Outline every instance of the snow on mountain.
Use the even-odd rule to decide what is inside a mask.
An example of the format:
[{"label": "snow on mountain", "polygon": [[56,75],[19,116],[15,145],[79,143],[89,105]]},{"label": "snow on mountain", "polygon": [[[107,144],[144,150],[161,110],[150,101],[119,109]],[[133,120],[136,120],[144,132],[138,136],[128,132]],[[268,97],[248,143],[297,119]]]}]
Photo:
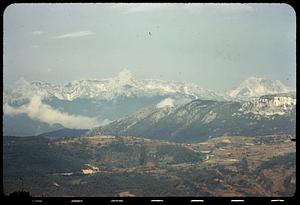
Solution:
[{"label": "snow on mountain", "polygon": [[225,101],[199,100],[195,100],[183,105],[176,107],[165,106],[160,108],[155,107],[144,109],[112,122],[110,124],[94,128],[87,132],[87,136],[100,135],[115,135],[142,136],[148,138],[163,139],[181,142],[196,142],[207,138],[211,136],[234,135],[244,135],[248,136],[274,134],[283,133],[294,134],[295,130],[295,113],[296,101],[293,96],[275,95],[269,95],[243,102]]},{"label": "snow on mountain", "polygon": [[[55,114],[63,113],[71,119],[81,126],[85,124],[78,117],[70,118],[70,116],[81,116],[88,120],[89,125],[89,119],[96,119],[113,123],[105,128],[115,130],[117,134],[132,132],[137,135],[143,133],[143,126],[153,129],[153,135],[165,134],[171,136],[180,136],[181,132],[189,130],[189,126],[193,126],[201,135],[201,129],[205,128],[216,121],[222,124],[231,117],[220,120],[220,113],[228,113],[231,105],[235,109],[227,116],[238,117],[255,115],[255,118],[272,118],[276,115],[286,118],[286,114],[294,113],[296,101],[294,95],[282,94],[277,93],[288,93],[290,89],[277,80],[269,80],[251,77],[226,94],[222,94],[202,88],[196,84],[188,82],[179,82],[148,79],[138,80],[129,70],[124,69],[117,75],[111,78],[78,80],[62,84],[55,84],[44,82],[29,82],[22,78],[17,82],[15,88],[5,88],[3,92],[4,126],[9,131],[22,131],[23,126],[15,126],[15,121],[19,119],[19,125],[26,125],[29,117],[33,121],[31,128],[27,133],[36,133],[37,127],[43,125],[46,131],[54,131],[39,122],[40,117],[49,117],[49,109],[53,108]],[[30,103],[37,96],[40,100],[40,107],[32,106],[31,110],[27,109]],[[165,124],[170,130],[177,129],[169,133],[161,133],[154,128],[159,125],[161,130],[165,130]],[[162,119],[166,117],[166,123],[158,124]],[[136,113],[124,121],[123,117]],[[277,94],[273,96],[262,96],[267,94]],[[209,132],[217,132],[213,127]],[[9,115],[18,112],[22,115]],[[42,114],[35,114],[38,109]],[[189,103],[195,99],[197,103]],[[203,128],[198,128],[199,122]],[[11,108],[10,112],[7,112],[7,108]],[[62,119],[61,115],[55,115]],[[233,123],[239,123],[238,119]]]},{"label": "snow on mountain", "polygon": [[39,95],[46,98],[49,97],[55,97],[61,100],[66,100],[71,101],[77,98],[93,98],[110,100],[122,96],[154,96],[158,95],[162,96],[167,95],[182,95],[192,99],[199,99],[197,98],[206,99],[223,100],[227,97],[213,91],[204,89],[193,83],[185,82],[174,82],[148,79],[144,80],[137,80],[130,71],[124,68],[117,76],[104,79],[98,79],[78,80],[63,84],[52,84],[44,82],[27,82],[26,80],[22,79],[18,81],[16,88],[10,91],[6,90],[4,93],[4,102],[10,102],[18,100],[23,100],[31,97],[32,96]]},{"label": "snow on mountain", "polygon": [[[32,97],[37,95],[43,98],[49,98],[54,97],[60,100],[72,101],[75,99],[82,99],[109,100],[117,99],[119,97],[147,97],[162,96],[169,97],[175,100],[175,104],[183,104],[191,100],[199,99],[224,101],[229,100],[246,100],[252,97],[258,97],[264,95],[290,92],[292,90],[278,80],[269,80],[255,77],[251,77],[241,83],[235,88],[224,94],[219,93],[211,90],[205,89],[191,82],[179,82],[148,79],[139,80],[135,78],[133,74],[128,70],[124,68],[119,74],[114,77],[102,79],[94,79],[78,80],[62,84],[53,84],[45,82],[29,82],[24,79],[20,79],[16,84],[16,88],[12,89],[5,89],[3,93],[4,96],[3,101],[4,104],[8,102],[11,104],[22,104]],[[181,103],[177,102],[182,101]]]},{"label": "snow on mountain", "polygon": [[245,114],[252,113],[256,115],[264,116],[283,115],[284,115],[292,111],[296,106],[296,100],[295,98],[291,96],[285,96],[275,95],[271,96],[264,96],[257,98],[253,98],[247,102],[243,103],[243,104],[239,110]]},{"label": "snow on mountain", "polygon": [[250,77],[242,82],[237,86],[231,90],[227,93],[230,97],[244,99],[246,98],[257,97],[264,95],[275,94],[282,93],[286,93],[291,91],[291,89],[278,80],[272,80],[254,77]]}]

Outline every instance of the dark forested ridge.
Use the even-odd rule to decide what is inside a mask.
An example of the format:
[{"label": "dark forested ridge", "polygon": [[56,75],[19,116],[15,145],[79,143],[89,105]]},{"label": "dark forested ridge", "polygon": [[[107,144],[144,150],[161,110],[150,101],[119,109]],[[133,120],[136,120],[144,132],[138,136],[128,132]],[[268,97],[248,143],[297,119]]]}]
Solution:
[{"label": "dark forested ridge", "polygon": [[[177,108],[149,109],[141,110],[126,117],[103,126],[91,130],[86,134],[90,136],[99,134],[110,135],[142,136],[146,138],[168,140],[183,143],[193,143],[206,140],[210,137],[229,135],[232,136],[254,136],[280,134],[288,134],[295,135],[296,123],[295,118],[296,112],[295,107],[288,111],[282,109],[287,113],[274,112],[272,105],[264,104],[268,99],[266,95],[264,98],[258,100],[247,104],[241,102],[202,100],[196,100],[186,104]],[[259,106],[267,107],[265,111]],[[262,112],[258,114],[255,112]]]}]

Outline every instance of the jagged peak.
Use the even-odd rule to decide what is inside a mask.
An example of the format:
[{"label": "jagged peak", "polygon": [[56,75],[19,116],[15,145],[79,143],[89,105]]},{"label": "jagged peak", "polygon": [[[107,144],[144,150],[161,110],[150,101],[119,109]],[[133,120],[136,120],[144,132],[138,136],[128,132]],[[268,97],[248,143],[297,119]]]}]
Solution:
[{"label": "jagged peak", "polygon": [[19,78],[15,83],[16,86],[18,87],[29,86],[30,84],[29,80],[28,82],[23,76]]},{"label": "jagged peak", "polygon": [[258,97],[262,95],[270,94],[283,93],[289,92],[291,90],[288,86],[284,85],[281,81],[262,78],[252,76],[241,82],[238,86],[234,87],[232,90],[228,91],[228,95],[232,97]]},{"label": "jagged peak", "polygon": [[134,77],[133,73],[129,70],[125,68],[123,69],[118,73],[117,78],[124,80],[134,79]]}]

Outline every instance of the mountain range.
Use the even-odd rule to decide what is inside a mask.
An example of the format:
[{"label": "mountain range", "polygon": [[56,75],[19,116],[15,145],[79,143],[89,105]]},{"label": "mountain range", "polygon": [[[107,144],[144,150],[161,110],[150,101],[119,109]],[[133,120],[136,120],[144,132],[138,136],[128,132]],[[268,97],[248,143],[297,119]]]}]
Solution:
[{"label": "mountain range", "polygon": [[[202,101],[213,102],[218,104],[235,102],[246,107],[248,101],[254,110],[252,101],[259,96],[274,94],[288,93],[292,90],[277,80],[268,80],[260,78],[250,77],[231,90],[224,93],[217,92],[203,88],[194,83],[166,81],[149,79],[143,80],[136,79],[131,72],[125,69],[116,76],[111,78],[101,79],[78,80],[63,84],[53,84],[45,82],[29,82],[23,79],[19,80],[14,89],[9,88],[5,88],[3,92],[4,126],[3,124],[4,135],[38,135],[42,133],[66,128],[75,129],[88,129],[99,126],[103,126],[132,114],[144,109],[163,108],[159,113],[167,112],[164,106],[176,108],[182,106],[187,106],[192,101]],[[16,121],[19,124],[31,124],[26,132],[18,126],[14,126]],[[283,110],[273,105],[274,113],[276,109]],[[294,104],[293,98],[291,103]],[[50,120],[48,116],[52,116]]]},{"label": "mountain range", "polygon": [[258,97],[263,95],[281,93],[286,93],[292,90],[278,80],[272,80],[254,77],[251,77],[242,82],[237,86],[225,93],[221,93],[211,90],[203,88],[196,84],[188,82],[180,82],[156,80],[150,79],[140,80],[136,79],[130,71],[124,68],[117,76],[104,79],[93,79],[72,81],[64,84],[52,84],[45,82],[29,82],[22,78],[16,84],[16,88],[12,90],[8,88],[4,90],[4,103],[8,102],[13,103],[17,101],[25,100],[29,97],[37,95],[47,98],[55,98],[62,100],[72,101],[76,99],[87,99],[110,100],[115,99],[121,96],[126,97],[130,97],[143,96],[147,97],[154,96],[166,96],[172,95],[177,97],[182,96],[192,99],[227,100],[230,100],[238,98],[245,98]]},{"label": "mountain range", "polygon": [[220,94],[213,91],[204,89],[197,85],[192,83],[182,82],[172,82],[157,80],[145,79],[147,80],[138,80],[126,69],[122,71],[115,77],[104,79],[98,79],[80,80],[67,83],[66,84],[56,85],[44,82],[27,82],[26,80],[22,79],[18,81],[16,89],[4,92],[4,102],[8,102],[12,103],[16,101],[20,101],[32,96],[37,95],[41,96],[44,98],[56,98],[60,100],[72,101],[76,99],[87,99],[108,100],[112,100],[121,97],[147,97],[172,95],[177,97],[182,96],[193,99],[201,98],[206,99],[215,99],[224,100],[225,98]]}]

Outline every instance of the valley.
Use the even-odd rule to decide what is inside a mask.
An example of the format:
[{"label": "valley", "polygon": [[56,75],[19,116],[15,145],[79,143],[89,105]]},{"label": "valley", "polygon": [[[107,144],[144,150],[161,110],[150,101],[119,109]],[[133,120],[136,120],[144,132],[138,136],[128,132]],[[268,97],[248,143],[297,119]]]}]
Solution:
[{"label": "valley", "polygon": [[292,196],[295,191],[295,142],[291,141],[289,135],[272,135],[255,137],[243,136],[225,136],[212,138],[200,143],[185,144],[161,140],[152,140],[143,138],[127,136],[102,136],[78,137],[55,139],[48,139],[40,137],[4,137],[4,182],[5,192],[8,193],[21,188],[20,176],[24,182],[24,189],[29,191],[35,196],[258,196]]}]

